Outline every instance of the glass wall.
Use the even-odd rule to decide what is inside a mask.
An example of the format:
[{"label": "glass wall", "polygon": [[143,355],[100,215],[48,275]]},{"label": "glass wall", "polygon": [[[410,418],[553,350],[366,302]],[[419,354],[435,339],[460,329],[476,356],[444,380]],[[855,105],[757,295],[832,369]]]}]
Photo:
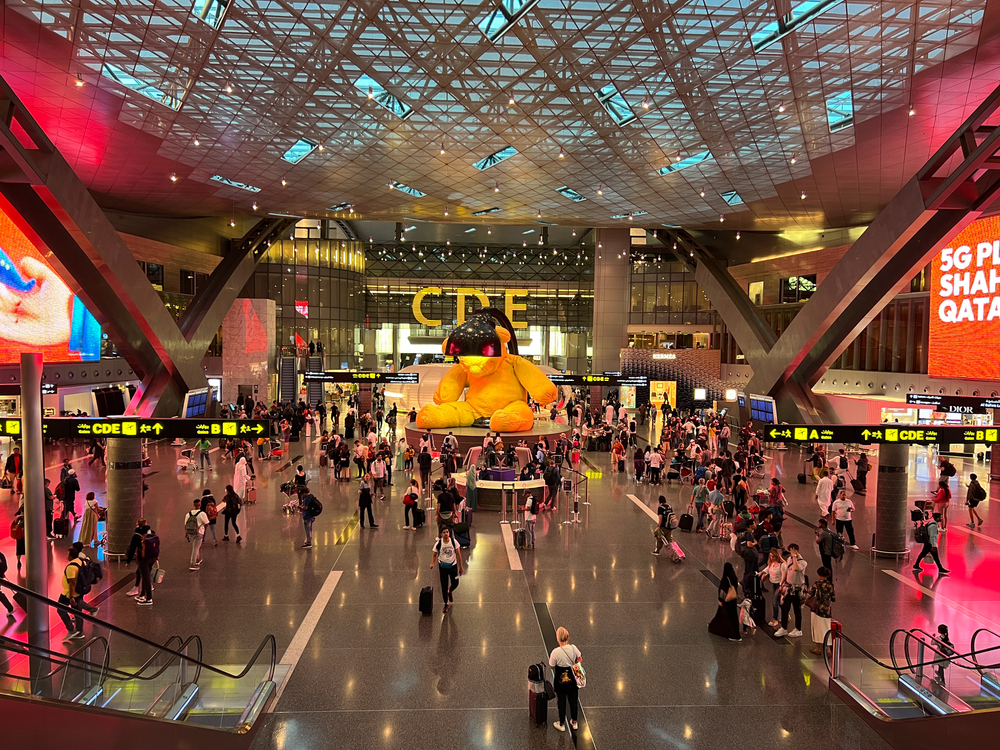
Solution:
[{"label": "glass wall", "polygon": [[679,262],[647,262],[641,261],[632,263],[631,284],[630,315],[630,325],[680,325],[691,324],[712,325],[714,321],[714,312],[707,295],[703,292],[686,266]]}]

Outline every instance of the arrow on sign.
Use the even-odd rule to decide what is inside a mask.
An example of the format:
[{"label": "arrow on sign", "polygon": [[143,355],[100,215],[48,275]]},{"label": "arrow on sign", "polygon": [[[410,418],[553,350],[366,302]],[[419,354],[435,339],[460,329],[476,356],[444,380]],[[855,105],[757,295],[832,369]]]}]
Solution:
[{"label": "arrow on sign", "polygon": [[164,429],[162,425],[160,423],[156,423],[152,428],[157,435]]}]

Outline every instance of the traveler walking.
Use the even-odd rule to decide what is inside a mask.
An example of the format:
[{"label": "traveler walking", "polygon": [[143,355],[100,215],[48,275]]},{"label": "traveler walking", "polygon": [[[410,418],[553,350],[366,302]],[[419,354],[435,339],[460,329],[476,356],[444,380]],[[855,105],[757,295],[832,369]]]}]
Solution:
[{"label": "traveler walking", "polygon": [[948,483],[948,477],[942,477],[938,483],[938,488],[933,499],[933,513],[940,516],[940,533],[946,533],[948,524],[948,511],[951,499],[951,492]]},{"label": "traveler walking", "polygon": [[570,726],[574,730],[578,730],[578,693],[579,687],[573,666],[582,663],[582,654],[578,648],[569,642],[569,631],[561,626],[556,633],[559,645],[550,652],[549,665],[553,671],[553,684],[558,701],[559,720],[552,725],[559,731],[566,731],[567,706]]},{"label": "traveler walking", "polygon": [[442,594],[444,605],[443,612],[449,612],[453,602],[453,592],[459,585],[459,576],[464,574],[464,564],[459,546],[452,538],[450,527],[444,526],[441,530],[441,534],[433,546],[430,568],[433,569],[435,562],[438,563]]},{"label": "traveler walking", "polygon": [[912,569],[916,572],[922,572],[921,564],[926,555],[930,554],[938,568],[939,575],[947,575],[951,572],[944,567],[940,560],[938,547],[939,541],[941,514],[936,512],[932,514],[932,519],[917,528],[915,535],[915,540],[923,543]]},{"label": "traveler walking", "polygon": [[208,524],[208,517],[201,509],[201,498],[194,498],[193,507],[185,516],[185,537],[187,542],[191,544],[191,552],[189,566],[189,570],[198,571],[202,562],[200,554],[204,536],[204,529]]},{"label": "traveler walking", "polygon": [[814,583],[809,593],[811,611],[811,630],[812,640],[816,644],[809,652],[817,655],[822,655],[821,646],[831,627],[832,617],[832,604],[835,600],[835,594],[831,570],[824,566],[817,570],[818,580]]},{"label": "traveler walking", "polygon": [[[61,592],[57,602],[78,612],[82,609],[77,589],[77,582],[83,563],[79,560],[80,548],[74,545],[70,549],[68,553],[68,563],[64,569],[61,581]],[[68,632],[63,642],[67,642],[84,638],[83,629],[83,618],[76,614],[59,609],[58,614]]]},{"label": "traveler walking", "polygon": [[312,541],[313,537],[313,526],[315,519],[322,511],[322,506],[314,495],[305,486],[300,494],[299,499],[299,509],[302,517],[305,534],[305,540],[301,548],[311,548],[313,545]]},{"label": "traveler walking", "polygon": [[208,528],[211,532],[213,537],[214,546],[218,546],[218,540],[215,527],[216,526],[218,514],[217,505],[210,489],[204,489],[200,502],[200,510],[205,513],[208,519]]},{"label": "traveler walking", "polygon": [[[147,523],[145,518],[139,518],[136,523],[136,527],[126,552],[125,567],[127,568],[134,559],[138,560],[138,555],[141,543],[150,527]],[[132,588],[126,594],[126,596],[135,597],[139,595],[141,590],[141,579],[140,572],[137,565],[134,584]]]},{"label": "traveler walking", "polygon": [[529,548],[534,549],[535,545],[535,529],[537,516],[540,509],[537,499],[529,492],[526,496],[525,501],[525,509],[524,514],[525,520],[526,542]]},{"label": "traveler walking", "polygon": [[846,529],[851,548],[857,551],[858,547],[856,543],[852,517],[855,507],[852,501],[848,499],[845,490],[840,490],[837,498],[833,504],[833,513],[835,520],[837,535],[842,534]]},{"label": "traveler walking", "polygon": [[728,562],[725,565],[718,589],[718,605],[715,615],[709,624],[708,629],[710,633],[737,642],[742,641],[740,631],[737,601],[739,584],[732,564]]},{"label": "traveler walking", "polygon": [[88,492],[86,496],[83,519],[80,530],[79,541],[83,546],[94,546],[97,540],[97,525],[100,515],[103,510],[99,505],[94,492]]},{"label": "traveler walking", "polygon": [[[200,471],[204,471],[206,463],[210,471],[212,468],[210,458],[211,443],[209,439],[203,436],[196,443],[196,447],[199,452]],[[262,452],[259,445],[259,454],[262,458]]]},{"label": "traveler walking", "polygon": [[[789,557],[782,563],[782,574],[780,586],[782,599],[780,627],[773,634],[778,637],[798,637],[802,636],[801,625],[802,616],[801,609],[801,596],[805,581],[805,570],[807,566],[807,561],[801,558],[798,545],[793,543],[788,546]],[[795,618],[795,626],[790,632],[787,628],[789,612],[794,609]]]},{"label": "traveler walking", "polygon": [[970,522],[968,526],[973,529],[982,525],[983,520],[979,515],[976,509],[979,503],[987,498],[988,494],[979,482],[976,474],[970,474],[970,482],[968,486],[966,501],[969,510]]},{"label": "traveler walking", "polygon": [[379,528],[373,519],[372,508],[373,502],[371,480],[371,475],[366,473],[359,484],[358,503],[360,526],[363,530],[365,527],[365,514],[367,510],[370,528]]},{"label": "traveler walking", "polygon": [[237,518],[241,510],[242,504],[242,500],[236,493],[232,485],[226,485],[226,494],[223,499],[225,506],[223,511],[224,519],[224,533],[223,542],[229,542],[229,529],[230,523],[237,535],[235,543],[239,544],[243,541],[237,523]]}]

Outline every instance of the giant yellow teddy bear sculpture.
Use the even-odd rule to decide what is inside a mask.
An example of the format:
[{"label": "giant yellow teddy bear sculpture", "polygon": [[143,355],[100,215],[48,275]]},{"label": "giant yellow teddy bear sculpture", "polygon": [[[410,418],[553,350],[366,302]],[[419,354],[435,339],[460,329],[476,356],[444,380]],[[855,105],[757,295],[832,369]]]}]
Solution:
[{"label": "giant yellow teddy bear sculpture", "polygon": [[[453,330],[443,346],[444,354],[457,357],[457,363],[445,374],[433,396],[434,404],[425,405],[416,416],[419,428],[448,428],[472,425],[477,418],[489,418],[489,429],[500,432],[518,432],[531,430],[535,417],[526,402],[526,392],[542,405],[557,400],[557,388],[536,365],[518,356],[512,327],[504,314],[492,308],[486,308]],[[493,326],[493,317],[502,324]],[[466,399],[460,400],[464,391]]]}]

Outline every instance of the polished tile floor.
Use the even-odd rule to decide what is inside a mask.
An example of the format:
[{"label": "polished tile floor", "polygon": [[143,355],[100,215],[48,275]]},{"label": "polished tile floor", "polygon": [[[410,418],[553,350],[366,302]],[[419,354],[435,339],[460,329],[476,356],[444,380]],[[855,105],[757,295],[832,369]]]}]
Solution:
[{"label": "polished tile floor", "polygon": [[[138,608],[124,593],[131,572],[114,562],[96,596],[102,603],[101,617],[160,642],[175,634],[201,634],[207,660],[230,665],[246,661],[266,634],[275,634],[281,658],[332,570],[343,572],[272,714],[263,723],[254,748],[348,747],[512,747],[713,748],[723,745],[828,748],[886,748],[827,688],[822,662],[810,654],[807,613],[804,639],[774,639],[766,628],[736,644],[710,636],[706,628],[716,606],[715,579],[727,559],[742,567],[727,545],[698,534],[675,534],[688,557],[682,566],[650,555],[652,522],[630,495],[652,508],[662,492],[677,510],[686,506],[690,488],[638,485],[613,472],[605,454],[587,454],[591,506],[583,506],[579,524],[564,525],[565,510],[538,519],[536,550],[519,552],[524,570],[511,570],[496,515],[477,513],[467,567],[450,614],[442,615],[437,573],[429,569],[433,533],[427,528],[404,531],[399,478],[387,501],[376,504],[377,531],[355,529],[356,482],[334,483],[330,470],[318,468],[317,445],[310,438],[292,446],[292,466],[258,461],[259,502],[239,517],[245,543],[208,543],[200,573],[189,573],[181,519],[192,498],[208,487],[221,496],[232,470],[214,454],[215,471],[176,474],[177,449],[164,443],[155,447],[145,513],[162,538],[162,565],[168,572],[151,608]],[[883,656],[892,630],[900,626],[932,628],[947,621],[956,644],[965,645],[975,627],[1000,623],[1000,597],[994,573],[1000,563],[1000,521],[984,502],[985,525],[975,535],[963,528],[960,507],[942,549],[952,577],[914,576],[905,561],[873,560],[867,554],[874,523],[874,480],[867,496],[854,496],[860,553],[850,551],[834,571],[837,596],[834,613],[849,636]],[[584,656],[590,684],[581,693],[581,731],[574,738],[528,720],[526,666],[546,658],[554,627],[567,627]],[[803,457],[797,450],[770,454],[767,471],[783,478],[795,517],[786,523],[783,538],[801,543],[810,570],[815,572],[813,486],[796,484]],[[316,523],[315,548],[303,551],[301,521],[281,514],[279,484],[291,478],[296,463],[303,463],[326,509]],[[925,497],[933,483],[933,453],[914,448],[909,469],[913,497]],[[88,465],[82,445],[72,453],[84,490],[103,492],[103,473]],[[435,614],[424,618],[416,611],[419,588],[435,586]],[[53,593],[68,542],[52,543]],[[0,538],[16,581],[12,540]],[[62,452],[51,452],[46,460],[56,478]],[[13,504],[0,491],[0,505],[9,521]],[[24,636],[20,618],[2,632]],[[957,463],[960,475],[985,467]]]}]

